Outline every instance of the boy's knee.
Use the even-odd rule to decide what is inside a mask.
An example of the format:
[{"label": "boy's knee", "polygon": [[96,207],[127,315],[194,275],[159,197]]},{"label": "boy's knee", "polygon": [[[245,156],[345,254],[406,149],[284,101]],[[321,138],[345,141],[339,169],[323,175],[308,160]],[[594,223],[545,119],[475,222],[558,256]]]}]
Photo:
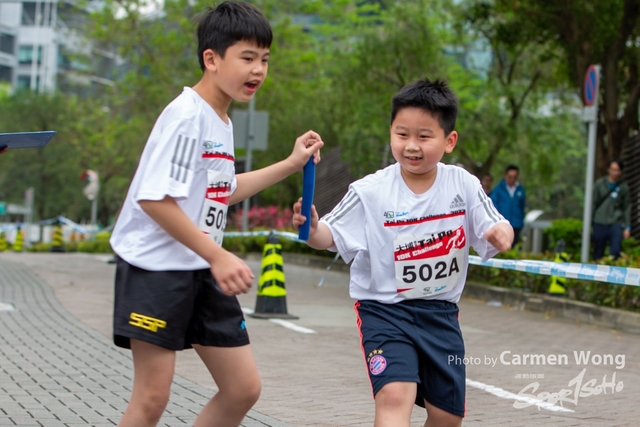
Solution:
[{"label": "boy's knee", "polygon": [[246,410],[248,411],[258,400],[261,393],[261,382],[259,377],[247,382],[243,382],[242,386],[238,386],[233,389],[220,390],[221,397],[229,404],[239,409]]},{"label": "boy's knee", "polygon": [[376,393],[375,398],[376,406],[391,408],[396,408],[406,406],[413,406],[415,399],[416,384],[411,383],[389,383],[384,386]]},{"label": "boy's knee", "polygon": [[164,390],[151,390],[145,394],[141,402],[142,410],[148,420],[160,420],[169,400],[169,392],[165,392]]}]

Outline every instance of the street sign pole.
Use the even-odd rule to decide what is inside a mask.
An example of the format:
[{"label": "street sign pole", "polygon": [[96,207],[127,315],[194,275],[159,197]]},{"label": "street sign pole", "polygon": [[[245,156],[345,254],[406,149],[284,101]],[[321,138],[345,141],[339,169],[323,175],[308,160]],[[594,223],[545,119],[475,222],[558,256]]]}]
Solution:
[{"label": "street sign pole", "polygon": [[587,70],[585,77],[584,88],[584,101],[586,106],[583,113],[583,121],[588,122],[588,152],[585,182],[585,191],[583,219],[583,226],[581,248],[581,262],[586,263],[589,259],[590,242],[592,215],[593,191],[593,185],[595,165],[596,138],[597,134],[598,112],[598,100],[600,73],[601,68],[600,65],[591,65]]}]

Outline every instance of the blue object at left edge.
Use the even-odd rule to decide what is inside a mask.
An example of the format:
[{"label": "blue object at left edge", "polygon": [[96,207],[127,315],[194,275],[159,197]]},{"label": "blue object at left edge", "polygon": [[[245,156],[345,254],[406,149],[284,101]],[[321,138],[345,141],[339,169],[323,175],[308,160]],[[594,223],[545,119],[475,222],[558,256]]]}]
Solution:
[{"label": "blue object at left edge", "polygon": [[44,147],[56,134],[56,131],[42,131],[40,132],[29,132],[7,133],[0,133],[0,150],[7,146],[9,149],[22,148]]}]

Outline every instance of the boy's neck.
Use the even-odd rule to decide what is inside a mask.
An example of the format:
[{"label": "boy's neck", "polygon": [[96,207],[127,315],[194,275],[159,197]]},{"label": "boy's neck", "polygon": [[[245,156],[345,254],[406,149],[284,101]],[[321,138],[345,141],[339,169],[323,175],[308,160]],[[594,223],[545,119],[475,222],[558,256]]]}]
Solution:
[{"label": "boy's neck", "polygon": [[217,86],[205,72],[205,73],[199,82],[191,88],[200,96],[200,97],[212,107],[217,114],[225,123],[229,123],[227,112],[232,100],[232,99]]},{"label": "boy's neck", "polygon": [[401,175],[405,183],[410,190],[415,194],[422,194],[428,191],[433,185],[435,181],[437,174],[438,167],[436,166],[431,170],[423,174],[414,174],[409,172],[402,168],[401,169]]}]

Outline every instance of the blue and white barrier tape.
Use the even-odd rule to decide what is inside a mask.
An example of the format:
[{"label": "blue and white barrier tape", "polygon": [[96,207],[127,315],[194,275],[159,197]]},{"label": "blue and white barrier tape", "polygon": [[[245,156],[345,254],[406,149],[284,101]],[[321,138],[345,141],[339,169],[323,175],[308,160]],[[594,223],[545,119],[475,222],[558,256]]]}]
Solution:
[{"label": "blue and white barrier tape", "polygon": [[[636,286],[640,286],[640,269],[603,265],[575,263],[558,263],[550,261],[524,260],[490,259],[484,262],[479,256],[469,255],[470,264],[488,267],[515,270],[535,274],[570,278]],[[290,232],[268,231],[255,231],[253,232],[225,232],[224,237],[267,236],[273,234],[300,243],[306,242],[299,240],[297,234]]]},{"label": "blue and white barrier tape", "polygon": [[490,259],[484,262],[479,256],[470,256],[469,259],[470,264],[496,268],[508,269],[537,274],[587,280],[629,285],[640,286],[640,269],[614,266],[592,264],[572,263],[559,263],[548,261],[524,260]]}]

